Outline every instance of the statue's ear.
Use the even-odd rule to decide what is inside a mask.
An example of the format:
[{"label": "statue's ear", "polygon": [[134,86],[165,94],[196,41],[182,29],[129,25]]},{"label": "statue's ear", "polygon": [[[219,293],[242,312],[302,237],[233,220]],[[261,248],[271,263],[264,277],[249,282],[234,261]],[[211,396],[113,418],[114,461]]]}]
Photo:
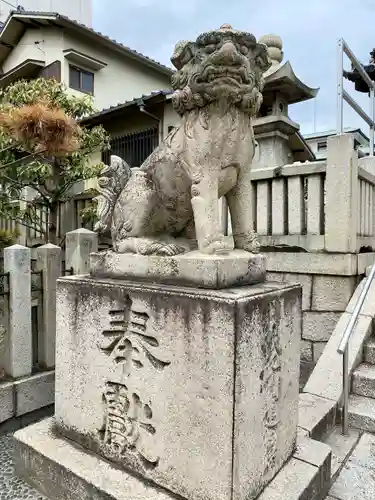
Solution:
[{"label": "statue's ear", "polygon": [[193,57],[193,53],[194,43],[189,41],[181,41],[176,44],[175,49],[173,55],[171,59],[172,64],[179,70],[190,61]]},{"label": "statue's ear", "polygon": [[266,44],[262,43],[257,43],[254,52],[254,57],[255,63],[263,74],[266,71],[270,68],[272,64],[268,54],[268,49]]}]

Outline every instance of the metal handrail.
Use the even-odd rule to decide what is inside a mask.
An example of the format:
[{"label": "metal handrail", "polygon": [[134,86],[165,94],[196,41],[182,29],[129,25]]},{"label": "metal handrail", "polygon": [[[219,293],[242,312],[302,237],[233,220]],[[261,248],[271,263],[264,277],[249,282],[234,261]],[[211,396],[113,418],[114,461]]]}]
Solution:
[{"label": "metal handrail", "polygon": [[375,263],[374,263],[367,278],[365,278],[365,282],[344,332],[340,343],[337,352],[343,356],[343,398],[342,431],[344,435],[348,435],[349,398],[350,390],[350,379],[349,366],[348,351],[349,341],[366,297],[375,275]]},{"label": "metal handrail", "polygon": [[[369,139],[370,141],[369,156],[374,156],[374,141],[375,119],[375,82],[372,81],[354,54],[342,38],[338,42],[338,56],[337,79],[337,134],[343,134],[343,101],[345,100],[352,108],[370,127]],[[370,112],[371,116],[369,116],[353,98],[343,88],[344,69],[343,56],[345,53],[362,78],[367,84],[370,90]]]}]

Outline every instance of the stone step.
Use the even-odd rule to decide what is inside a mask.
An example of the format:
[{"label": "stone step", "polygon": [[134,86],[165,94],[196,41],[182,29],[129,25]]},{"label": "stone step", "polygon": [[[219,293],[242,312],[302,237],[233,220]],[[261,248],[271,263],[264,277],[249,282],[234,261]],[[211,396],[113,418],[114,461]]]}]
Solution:
[{"label": "stone step", "polygon": [[[16,432],[14,436],[14,456],[16,473],[34,487],[39,489],[52,500],[70,499],[87,500],[181,500],[186,497],[175,495],[135,475],[130,474],[116,465],[85,449],[64,438],[58,436],[53,430],[53,419],[46,419],[38,423]],[[259,496],[257,500],[294,500],[309,499],[320,500],[326,497],[330,486],[331,450],[329,446],[305,436],[299,436],[294,453]]]},{"label": "stone step", "polygon": [[375,365],[375,338],[371,337],[367,342],[365,345],[364,350],[364,362],[366,363]]},{"label": "stone step", "polygon": [[357,395],[375,399],[375,367],[373,364],[361,363],[356,369],[353,373],[352,380],[352,393]]},{"label": "stone step", "polygon": [[371,398],[366,397],[357,395],[351,395],[349,401],[349,426],[354,428],[359,429],[370,432],[375,433],[375,400]]}]

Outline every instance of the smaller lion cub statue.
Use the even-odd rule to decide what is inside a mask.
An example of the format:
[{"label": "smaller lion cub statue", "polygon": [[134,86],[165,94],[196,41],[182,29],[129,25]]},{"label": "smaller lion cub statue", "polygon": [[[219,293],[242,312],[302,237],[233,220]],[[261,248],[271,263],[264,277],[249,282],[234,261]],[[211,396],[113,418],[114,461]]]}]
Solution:
[{"label": "smaller lion cub statue", "polygon": [[251,165],[255,149],[255,143],[251,120],[258,113],[262,100],[263,74],[270,66],[266,45],[257,42],[252,34],[235,30],[229,25],[223,25],[220,29],[201,34],[195,42],[183,41],[178,43],[171,59],[177,71],[172,77],[172,104],[181,117],[181,125],[172,131],[165,140],[145,161],[139,169],[133,169],[122,159],[112,155],[110,165],[105,167],[99,180],[98,215],[97,231],[111,233],[114,251],[121,253],[133,253],[148,255],[172,256],[196,249],[205,254],[229,253],[233,248],[233,244],[220,229],[219,198],[226,197],[231,217],[234,248],[257,253],[259,246],[253,228],[252,210]]}]

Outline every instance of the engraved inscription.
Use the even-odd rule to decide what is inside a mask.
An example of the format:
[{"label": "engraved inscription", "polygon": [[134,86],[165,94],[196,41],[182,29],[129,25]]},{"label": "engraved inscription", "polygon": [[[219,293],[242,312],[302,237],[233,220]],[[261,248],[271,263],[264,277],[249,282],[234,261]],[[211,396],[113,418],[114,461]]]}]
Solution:
[{"label": "engraved inscription", "polygon": [[163,360],[158,352],[159,348],[159,340],[153,335],[148,333],[149,314],[135,309],[129,297],[123,309],[110,311],[110,328],[102,332],[104,339],[100,345],[100,349],[109,356],[111,356],[115,363],[122,363],[124,366],[124,372],[129,374],[132,368],[142,368],[148,362],[158,371],[162,370],[171,363]]},{"label": "engraved inscription", "polygon": [[280,375],[281,369],[281,351],[279,334],[277,325],[274,318],[270,318],[270,327],[267,331],[265,339],[262,345],[262,352],[264,363],[264,368],[260,374],[261,384],[261,394],[263,394],[265,399],[265,404],[263,420],[265,429],[265,444],[266,448],[265,465],[265,473],[271,470],[275,467],[277,448],[277,429],[280,422],[279,413],[279,403],[281,388],[281,379]]},{"label": "engraved inscription", "polygon": [[135,452],[145,465],[155,467],[158,463],[159,457],[154,455],[147,445],[147,437],[155,435],[156,431],[153,421],[153,415],[150,403],[144,403],[141,399],[138,394],[130,391],[126,385],[112,382],[107,382],[103,398],[106,405],[106,411],[104,429],[100,431],[103,442],[111,447],[112,452],[122,456],[126,451]]},{"label": "engraved inscription", "polygon": [[151,325],[149,314],[136,305],[130,297],[126,296],[123,306],[110,311],[109,328],[102,332],[102,339],[99,345],[100,350],[108,356],[112,362],[123,367],[123,373],[126,377],[126,384],[107,380],[103,394],[103,400],[105,404],[105,422],[99,433],[101,441],[108,447],[108,451],[111,456],[115,456],[128,463],[134,459],[145,467],[156,467],[159,462],[159,457],[153,450],[155,446],[154,437],[156,433],[151,400],[146,400],[148,385],[143,386],[140,393],[138,389],[133,390],[134,386],[132,378],[135,370],[142,369],[147,364],[148,368],[160,372],[171,363],[161,358],[159,341]]}]

